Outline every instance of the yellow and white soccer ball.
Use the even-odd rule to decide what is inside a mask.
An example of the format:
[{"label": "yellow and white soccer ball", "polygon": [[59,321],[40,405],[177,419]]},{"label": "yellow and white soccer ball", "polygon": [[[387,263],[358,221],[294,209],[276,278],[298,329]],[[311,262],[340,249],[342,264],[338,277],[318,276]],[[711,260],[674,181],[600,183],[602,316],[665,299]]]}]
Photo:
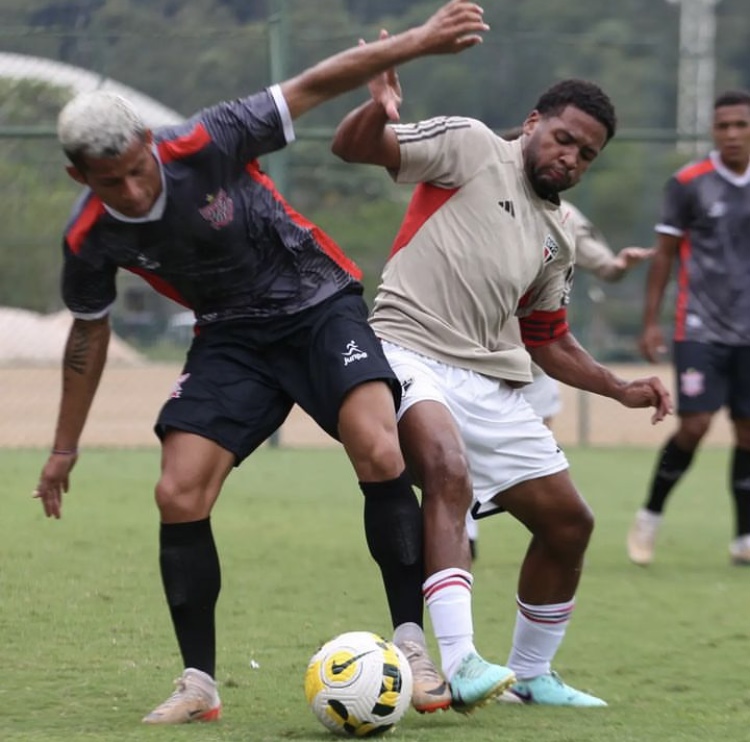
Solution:
[{"label": "yellow and white soccer ball", "polygon": [[337,734],[359,737],[375,736],[392,728],[404,715],[410,704],[412,689],[412,673],[405,655],[390,641],[374,633],[365,631],[355,631],[342,634],[329,641],[312,657],[306,670],[304,686],[306,699],[316,717],[327,728]]}]

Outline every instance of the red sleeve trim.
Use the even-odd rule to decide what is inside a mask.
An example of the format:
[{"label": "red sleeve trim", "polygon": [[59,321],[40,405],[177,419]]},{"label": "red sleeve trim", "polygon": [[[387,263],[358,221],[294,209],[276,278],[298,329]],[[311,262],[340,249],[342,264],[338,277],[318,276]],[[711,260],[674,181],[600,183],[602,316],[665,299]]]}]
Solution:
[{"label": "red sleeve trim", "polygon": [[74,254],[78,254],[88,234],[98,220],[105,212],[104,206],[100,199],[92,194],[91,196],[70,227],[66,235],[67,242],[70,249]]},{"label": "red sleeve trim", "polygon": [[211,141],[210,135],[202,123],[198,122],[191,131],[184,135],[172,140],[164,140],[157,143],[160,158],[163,164],[187,157],[198,152],[207,146]]},{"label": "red sleeve trim", "polygon": [[552,312],[546,311],[534,311],[528,316],[520,319],[521,336],[525,345],[529,347],[538,347],[548,344],[557,340],[569,331],[566,309],[564,307]]},{"label": "red sleeve trim", "polygon": [[676,178],[681,184],[685,184],[703,175],[711,172],[715,170],[713,163],[710,159],[705,159],[699,162],[689,165],[684,168],[677,173]]}]

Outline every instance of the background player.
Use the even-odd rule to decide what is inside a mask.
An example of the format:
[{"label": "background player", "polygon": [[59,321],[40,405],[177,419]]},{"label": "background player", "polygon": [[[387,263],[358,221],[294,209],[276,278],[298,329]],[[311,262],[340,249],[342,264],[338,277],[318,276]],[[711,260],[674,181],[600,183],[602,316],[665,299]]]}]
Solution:
[{"label": "background player", "polygon": [[[651,257],[654,249],[632,246],[624,248],[617,253],[613,252],[602,233],[584,215],[579,209],[565,199],[561,199],[561,209],[570,212],[574,234],[576,267],[592,273],[599,279],[609,282],[619,281],[630,269]],[[542,418],[546,425],[551,426],[553,419],[561,411],[561,399],[558,383],[542,371],[536,364],[532,364],[533,382],[520,388],[521,392],[538,416]],[[470,510],[467,514],[466,525],[472,559],[477,558],[478,550],[479,527]],[[508,323],[508,332],[518,344],[522,345],[520,330],[516,328],[516,323]],[[510,140],[517,138],[521,133],[520,128],[503,134],[503,138]]]},{"label": "background player", "polygon": [[729,549],[732,563],[750,566],[750,290],[750,92],[729,90],[715,99],[713,126],[714,149],[706,158],[681,168],[666,184],[661,222],[657,225],[658,240],[657,251],[648,275],[641,347],[644,358],[655,363],[666,349],[659,321],[660,309],[675,259],[678,263],[678,286],[674,333],[673,358],[678,394],[679,427],[659,455],[646,501],[637,513],[627,538],[627,551],[632,562],[644,566],[653,562],[655,543],[668,496],[687,470],[718,409],[727,406],[732,419],[735,443],[729,477],[734,501],[735,531]]}]

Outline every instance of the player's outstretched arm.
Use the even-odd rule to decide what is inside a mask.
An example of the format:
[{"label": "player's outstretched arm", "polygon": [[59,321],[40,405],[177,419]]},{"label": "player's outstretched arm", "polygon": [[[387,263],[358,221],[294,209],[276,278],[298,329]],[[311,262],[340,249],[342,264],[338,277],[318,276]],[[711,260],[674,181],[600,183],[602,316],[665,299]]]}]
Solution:
[{"label": "player's outstretched arm", "polygon": [[658,378],[652,377],[629,382],[617,376],[604,366],[593,359],[587,351],[581,347],[572,334],[568,332],[555,341],[542,345],[528,348],[533,360],[550,376],[570,386],[617,400],[626,407],[635,408],[653,407],[652,423],[658,422],[673,411],[670,394]]},{"label": "player's outstretched arm", "polygon": [[63,385],[54,442],[49,458],[43,468],[33,496],[41,500],[46,516],[60,518],[63,493],[68,491],[70,473],[77,459],[78,443],[104,368],[110,335],[109,318],[105,317],[97,320],[74,320],[66,344],[63,361]]},{"label": "player's outstretched arm", "polygon": [[[397,121],[402,100],[402,91],[396,69],[392,67],[370,79],[368,84],[371,100],[355,109],[345,116],[337,128],[331,146],[331,152],[346,162],[380,165],[396,173],[400,167],[400,148],[394,132],[386,126],[389,121]],[[387,31],[381,29],[380,36],[381,40],[388,37]]]},{"label": "player's outstretched arm", "polygon": [[468,0],[451,0],[420,26],[408,30],[402,33],[349,49],[324,60],[280,85],[293,119],[325,101],[363,85],[375,75],[413,59],[429,55],[458,53],[481,42],[481,34],[490,28],[483,22],[483,11],[480,6]]},{"label": "player's outstretched arm", "polygon": [[647,248],[636,246],[629,246],[624,248],[615,254],[610,252],[610,255],[591,271],[601,280],[612,283],[616,282],[623,278],[627,272],[640,263],[651,258],[655,252],[655,248]]}]

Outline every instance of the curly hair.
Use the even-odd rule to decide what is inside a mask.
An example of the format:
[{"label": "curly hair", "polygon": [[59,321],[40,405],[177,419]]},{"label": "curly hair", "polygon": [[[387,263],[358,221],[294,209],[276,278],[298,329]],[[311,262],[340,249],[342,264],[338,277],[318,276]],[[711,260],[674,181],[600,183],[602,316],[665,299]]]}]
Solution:
[{"label": "curly hair", "polygon": [[594,118],[604,126],[607,132],[607,142],[615,135],[617,124],[615,109],[609,97],[599,86],[592,82],[580,79],[565,79],[553,85],[542,94],[534,108],[543,116],[558,115],[568,106],[573,106]]}]

